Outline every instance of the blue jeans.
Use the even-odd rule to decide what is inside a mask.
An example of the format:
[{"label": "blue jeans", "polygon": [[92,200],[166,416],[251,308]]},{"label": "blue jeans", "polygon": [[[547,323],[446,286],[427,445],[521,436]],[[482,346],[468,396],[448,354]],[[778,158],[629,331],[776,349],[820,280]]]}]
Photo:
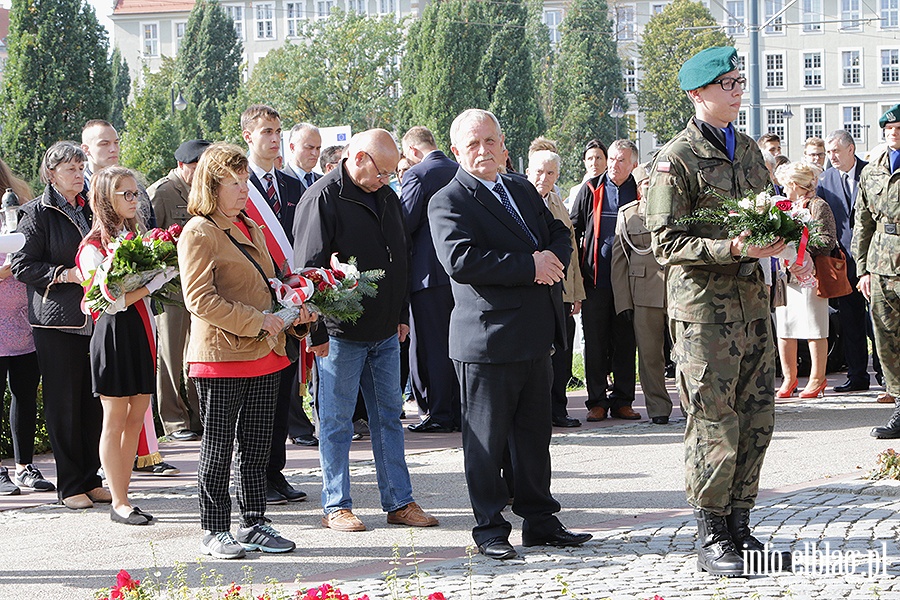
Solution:
[{"label": "blue jeans", "polygon": [[400,353],[398,336],[392,336],[384,340],[373,342],[357,342],[331,337],[329,355],[324,358],[316,358],[318,371],[319,452],[323,477],[322,506],[326,514],[341,509],[353,509],[350,494],[349,454],[353,432],[352,418],[360,389],[366,405],[382,509],[390,512],[413,502],[410,478],[404,454],[404,434],[400,416],[402,409],[402,399],[400,387]]}]

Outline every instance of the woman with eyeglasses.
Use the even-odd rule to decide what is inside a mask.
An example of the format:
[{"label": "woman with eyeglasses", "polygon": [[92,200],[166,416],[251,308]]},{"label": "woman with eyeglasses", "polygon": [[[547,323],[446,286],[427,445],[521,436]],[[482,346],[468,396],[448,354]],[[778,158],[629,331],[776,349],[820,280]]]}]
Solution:
[{"label": "woman with eyeglasses", "polygon": [[[101,461],[112,497],[110,516],[113,522],[131,525],[148,525],[154,517],[131,504],[128,494],[134,457],[137,451],[138,439],[151,398],[156,386],[155,330],[148,296],[176,275],[176,269],[170,267],[144,286],[120,296],[103,312],[95,315],[95,327],[90,344],[93,391],[99,396],[103,409],[103,422],[99,448]],[[92,228],[82,242],[76,260],[82,279],[88,279],[111,251],[109,245],[122,235],[136,235],[146,227],[138,218],[139,193],[135,173],[123,167],[111,166],[93,174],[90,195],[90,204],[95,216]]]},{"label": "woman with eyeglasses", "polygon": [[[775,392],[777,398],[787,398],[792,396],[797,387],[797,339],[808,339],[811,364],[807,386],[799,393],[799,398],[814,398],[823,394],[827,383],[825,376],[827,357],[827,341],[829,325],[828,300],[817,296],[815,286],[804,286],[788,272],[785,305],[775,308],[776,329],[780,360],[784,379],[781,388]],[[808,208],[813,219],[821,224],[819,233],[824,244],[807,249],[811,259],[816,255],[829,254],[836,245],[836,227],[833,214],[827,202],[816,196],[818,177],[821,172],[816,166],[799,162],[793,162],[779,166],[774,175],[783,187],[784,193],[795,207]]]}]

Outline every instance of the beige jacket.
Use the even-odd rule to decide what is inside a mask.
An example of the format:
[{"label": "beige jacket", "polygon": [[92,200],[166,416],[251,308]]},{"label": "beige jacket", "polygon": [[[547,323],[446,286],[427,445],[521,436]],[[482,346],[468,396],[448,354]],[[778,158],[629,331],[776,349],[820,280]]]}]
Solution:
[{"label": "beige jacket", "polygon": [[563,284],[563,302],[568,303],[584,300],[586,296],[583,284],[574,230],[568,213],[562,201],[556,192],[551,191],[548,196],[544,199],[553,217],[563,222],[570,231],[570,242],[573,248],[572,255]]},{"label": "beige jacket", "polygon": [[658,263],[651,249],[651,234],[646,228],[644,218],[645,204],[638,200],[625,205],[619,209],[616,227],[616,238],[613,245],[611,269],[615,308],[617,314],[638,306],[654,308],[666,308],[666,268]]},{"label": "beige jacket", "polygon": [[251,240],[225,216],[217,212],[209,218],[195,216],[187,223],[177,244],[180,273],[186,307],[191,314],[191,333],[187,356],[188,362],[217,362],[255,360],[263,357],[273,350],[279,355],[285,355],[285,333],[259,341],[255,339],[262,328],[264,318],[263,311],[272,309],[272,297],[260,273],[226,235],[227,230],[257,262],[268,277],[275,277],[275,266],[265,244],[264,235],[258,224],[242,213],[240,217],[250,231]]}]

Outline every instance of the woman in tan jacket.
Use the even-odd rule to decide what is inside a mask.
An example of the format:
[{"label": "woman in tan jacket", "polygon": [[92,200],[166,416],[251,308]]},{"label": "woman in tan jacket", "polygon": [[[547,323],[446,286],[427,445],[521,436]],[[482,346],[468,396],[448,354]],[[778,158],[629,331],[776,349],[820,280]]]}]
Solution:
[{"label": "woman in tan jacket", "polygon": [[[271,313],[275,301],[267,280],[275,275],[275,266],[268,251],[261,228],[243,212],[248,199],[249,163],[240,147],[218,142],[205,150],[196,168],[187,210],[195,216],[187,223],[178,244],[179,264],[186,307],[191,314],[191,336],[188,349],[189,374],[198,391],[204,432],[198,469],[201,523],[205,533],[200,545],[201,552],[221,559],[244,557],[245,549],[284,553],[293,550],[294,543],[280,536],[265,517],[266,472],[280,373],[288,364],[283,320]],[[229,473],[236,438],[235,481],[241,514],[237,540],[230,532]],[[312,322],[316,316],[303,309],[295,324]]]}]

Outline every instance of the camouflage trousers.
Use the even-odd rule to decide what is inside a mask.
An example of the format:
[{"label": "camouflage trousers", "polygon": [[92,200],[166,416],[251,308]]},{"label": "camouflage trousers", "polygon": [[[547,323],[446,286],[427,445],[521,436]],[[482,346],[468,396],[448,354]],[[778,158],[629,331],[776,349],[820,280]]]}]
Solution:
[{"label": "camouflage trousers", "polygon": [[677,378],[682,408],[687,418],[684,443],[686,494],[689,505],[719,515],[729,515],[731,508],[753,508],[758,491],[760,472],[774,429],[774,369],[775,353],[770,319],[761,319],[746,323],[741,322],[720,324],[670,321],[673,343],[672,355],[677,367]]},{"label": "camouflage trousers", "polygon": [[887,391],[896,398],[900,398],[900,276],[887,276],[875,274],[871,274],[870,280],[871,288],[871,309],[876,349],[881,363]]}]

